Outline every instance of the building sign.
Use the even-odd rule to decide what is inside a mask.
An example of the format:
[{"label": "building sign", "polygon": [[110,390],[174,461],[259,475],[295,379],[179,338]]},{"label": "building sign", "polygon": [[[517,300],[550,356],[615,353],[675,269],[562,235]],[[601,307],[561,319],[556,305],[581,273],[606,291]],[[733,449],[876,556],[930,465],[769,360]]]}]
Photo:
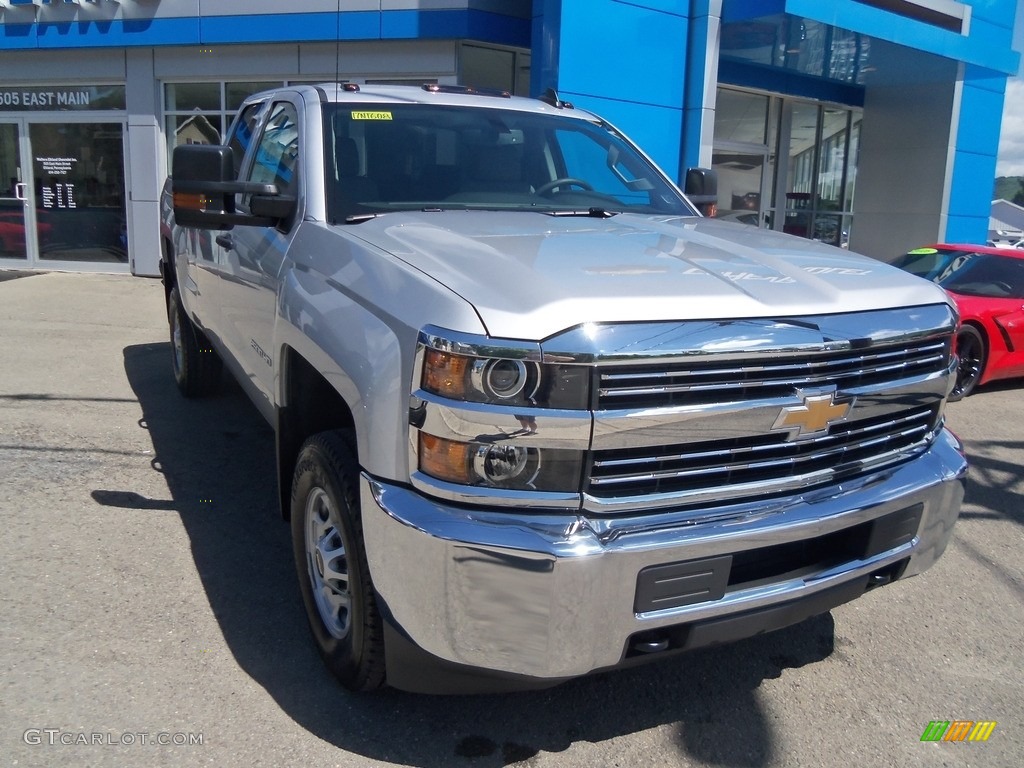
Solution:
[{"label": "building sign", "polygon": [[10,111],[23,112],[56,111],[125,110],[125,86],[0,86],[0,112]]}]

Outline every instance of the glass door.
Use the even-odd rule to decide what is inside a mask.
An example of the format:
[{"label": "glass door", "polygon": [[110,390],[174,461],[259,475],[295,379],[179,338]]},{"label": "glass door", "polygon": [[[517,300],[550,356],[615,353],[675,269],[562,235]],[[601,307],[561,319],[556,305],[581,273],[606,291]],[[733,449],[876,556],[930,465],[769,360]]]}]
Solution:
[{"label": "glass door", "polygon": [[0,263],[10,260],[28,262],[29,224],[29,209],[27,187],[23,170],[21,139],[24,133],[21,121],[0,121]]},{"label": "glass door", "polygon": [[34,202],[37,220],[38,254],[42,264],[57,262],[76,265],[93,264],[128,264],[123,123],[117,122],[52,122],[30,121],[28,131],[31,149]]},{"label": "glass door", "polygon": [[718,173],[718,218],[734,221],[758,227],[766,226],[774,167],[774,158],[769,149],[773,140],[773,108],[771,99],[766,95],[721,88],[717,91],[712,166]]}]

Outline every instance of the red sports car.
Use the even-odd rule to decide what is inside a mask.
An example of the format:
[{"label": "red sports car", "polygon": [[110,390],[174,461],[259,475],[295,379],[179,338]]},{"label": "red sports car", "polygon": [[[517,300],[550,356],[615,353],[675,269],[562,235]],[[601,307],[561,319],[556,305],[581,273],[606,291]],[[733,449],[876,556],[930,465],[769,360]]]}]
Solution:
[{"label": "red sports car", "polygon": [[957,380],[951,399],[959,399],[970,394],[978,385],[997,380],[1024,376],[1024,250],[957,244],[939,244],[913,250],[895,260],[894,265],[940,284],[952,297],[961,315],[962,324],[956,342],[959,364]]}]

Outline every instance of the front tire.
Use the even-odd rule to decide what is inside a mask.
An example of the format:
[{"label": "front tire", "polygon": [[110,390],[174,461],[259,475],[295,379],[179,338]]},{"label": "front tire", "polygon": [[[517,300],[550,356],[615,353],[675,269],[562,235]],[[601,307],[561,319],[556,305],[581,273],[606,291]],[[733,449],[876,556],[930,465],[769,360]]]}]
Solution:
[{"label": "front tire", "polygon": [[301,594],[313,636],[325,664],[344,686],[355,691],[373,690],[383,685],[385,678],[383,631],[367,564],[358,505],[358,467],[349,432],[324,432],[309,438],[299,453],[292,486],[291,519],[293,549]]},{"label": "front tire", "polygon": [[957,401],[969,396],[975,389],[983,376],[986,360],[986,347],[984,339],[980,331],[971,325],[963,325],[958,333],[956,339],[958,362],[955,386],[949,397],[950,401]]},{"label": "front tire", "polygon": [[172,367],[177,386],[186,397],[193,398],[215,393],[219,387],[222,377],[222,362],[203,335],[184,311],[177,287],[173,287],[168,296],[168,316],[172,354]]}]

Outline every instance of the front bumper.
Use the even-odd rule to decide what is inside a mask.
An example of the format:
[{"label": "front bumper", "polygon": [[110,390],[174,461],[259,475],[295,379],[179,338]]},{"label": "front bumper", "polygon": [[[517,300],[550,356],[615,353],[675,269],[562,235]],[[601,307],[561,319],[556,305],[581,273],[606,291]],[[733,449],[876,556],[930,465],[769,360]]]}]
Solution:
[{"label": "front bumper", "polygon": [[[963,499],[967,468],[960,443],[945,429],[926,453],[895,468],[831,488],[726,510],[711,521],[695,522],[690,511],[621,520],[594,520],[571,513],[546,515],[457,507],[423,496],[414,490],[361,476],[361,500],[364,536],[371,575],[388,628],[389,683],[402,689],[439,691],[445,687],[420,669],[427,659],[451,670],[454,678],[471,679],[474,674],[516,683],[483,687],[543,687],[565,679],[628,663],[633,659],[757,634],[832,608],[891,578],[917,574],[934,564],[947,545]],[[398,659],[398,647],[417,651],[421,664]]]}]

